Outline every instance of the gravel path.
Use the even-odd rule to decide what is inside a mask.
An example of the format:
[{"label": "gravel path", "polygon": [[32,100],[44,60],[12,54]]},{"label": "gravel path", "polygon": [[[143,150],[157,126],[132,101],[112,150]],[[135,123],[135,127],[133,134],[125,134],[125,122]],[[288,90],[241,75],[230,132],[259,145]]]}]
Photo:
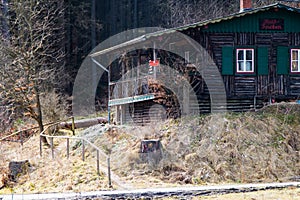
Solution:
[{"label": "gravel path", "polygon": [[218,194],[235,193],[256,191],[272,189],[279,189],[289,187],[300,187],[300,182],[289,182],[285,183],[277,183],[255,184],[222,185],[210,186],[188,187],[162,188],[143,189],[133,190],[100,191],[93,192],[73,193],[42,194],[22,195],[0,195],[0,200],[37,200],[35,199],[44,200],[73,200],[78,199],[82,200],[93,199],[128,199],[126,198],[135,199],[147,199],[167,197],[182,197],[187,198],[195,196],[213,195]]}]

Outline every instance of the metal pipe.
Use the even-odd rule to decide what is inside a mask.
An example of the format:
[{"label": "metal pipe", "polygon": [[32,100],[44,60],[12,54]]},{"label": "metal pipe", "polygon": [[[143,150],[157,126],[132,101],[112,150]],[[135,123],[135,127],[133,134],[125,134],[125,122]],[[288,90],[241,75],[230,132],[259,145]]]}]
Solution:
[{"label": "metal pipe", "polygon": [[54,147],[53,140],[55,139],[51,138],[50,139],[51,144],[50,142],[51,147],[51,151],[52,159],[54,159]]},{"label": "metal pipe", "polygon": [[40,157],[42,157],[42,136],[40,136]]},{"label": "metal pipe", "polygon": [[110,108],[109,104],[110,98],[110,74],[109,67],[108,65],[108,69],[107,69],[96,60],[92,57],[91,56],[92,61],[96,64],[102,69],[108,73],[108,124],[110,124]]},{"label": "metal pipe", "polygon": [[85,143],[83,142],[85,142],[83,138],[82,143],[82,161],[85,161]]},{"label": "metal pipe", "polygon": [[75,134],[75,120],[73,115],[72,117],[72,130],[74,136]]},{"label": "metal pipe", "polygon": [[110,71],[108,67],[108,124],[110,124],[111,118],[111,114],[110,105],[109,105],[111,93],[110,90]]},{"label": "metal pipe", "polygon": [[69,160],[69,138],[67,138],[67,157]]},{"label": "metal pipe", "polygon": [[97,150],[97,174],[100,175],[100,168],[99,159],[100,161],[99,156],[99,150]]},{"label": "metal pipe", "polygon": [[108,172],[108,183],[110,188],[112,188],[111,178],[111,174],[110,161],[110,156],[109,154],[107,158]]},{"label": "metal pipe", "polygon": [[257,101],[256,97],[257,99],[257,94],[255,94],[254,99],[254,110],[256,110],[256,106],[257,102],[255,101]]}]

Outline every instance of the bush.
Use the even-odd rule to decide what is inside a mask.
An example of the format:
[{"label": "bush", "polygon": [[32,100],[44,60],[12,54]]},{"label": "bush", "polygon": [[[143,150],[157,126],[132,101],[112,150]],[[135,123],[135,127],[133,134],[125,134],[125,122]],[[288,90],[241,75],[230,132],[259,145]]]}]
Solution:
[{"label": "bush", "polygon": [[42,96],[41,97],[42,112],[43,116],[44,123],[47,122],[55,122],[64,119],[67,115],[68,109],[69,111],[69,106],[67,102],[67,97],[52,90],[53,91],[51,91],[47,93]]}]

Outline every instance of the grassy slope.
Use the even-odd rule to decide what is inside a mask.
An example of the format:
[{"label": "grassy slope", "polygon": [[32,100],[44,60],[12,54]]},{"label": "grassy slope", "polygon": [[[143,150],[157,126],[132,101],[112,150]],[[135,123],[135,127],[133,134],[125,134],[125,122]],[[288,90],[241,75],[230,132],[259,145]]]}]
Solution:
[{"label": "grassy slope", "polygon": [[[163,186],[215,184],[233,182],[261,182],[286,181],[299,180],[300,172],[300,132],[300,106],[295,104],[278,104],[265,108],[257,112],[209,115],[198,117],[190,117],[179,120],[171,120],[145,127],[123,126],[96,126],[85,130],[82,134],[107,152],[111,152],[112,170],[127,184],[123,187],[159,187]],[[19,145],[1,144],[0,149],[3,156],[1,166],[7,166],[7,161],[29,159],[34,167],[25,175],[20,177],[19,182],[11,185],[17,193],[31,192],[85,191],[107,189],[107,181],[104,175],[98,177],[95,170],[94,153],[91,149],[87,156],[87,162],[81,162],[80,157],[80,145],[72,151],[72,159],[67,160],[65,156],[65,142],[57,141],[56,160],[50,160],[50,150],[46,151],[42,160],[38,155],[38,137],[32,137],[21,150]],[[139,150],[141,139],[160,138],[163,148],[161,161],[151,156],[142,159]],[[0,193],[10,193],[11,189],[5,188]]]},{"label": "grassy slope", "polygon": [[10,161],[14,161],[29,160],[31,167],[25,170],[29,173],[20,176],[17,183],[10,182],[8,187],[0,190],[0,194],[11,193],[34,193],[57,192],[69,192],[73,191],[76,192],[96,190],[109,189],[107,186],[107,178],[102,174],[98,177],[96,170],[94,160],[89,160],[90,155],[87,153],[87,162],[82,162],[80,155],[78,155],[73,151],[71,152],[70,159],[66,159],[66,142],[62,140],[56,140],[55,143],[56,148],[55,153],[55,159],[52,159],[50,149],[44,148],[43,157],[40,159],[39,152],[39,136],[34,136],[25,143],[23,147],[18,144],[14,144],[2,143],[0,147],[1,155],[0,163],[2,173]]},{"label": "grassy slope", "polygon": [[[130,179],[136,179],[136,174],[154,177],[160,181],[166,182],[172,184],[199,184],[229,182],[256,182],[289,181],[299,178],[300,172],[300,136],[300,129],[299,125],[300,117],[300,106],[293,104],[282,105],[278,104],[264,109],[257,112],[209,115],[201,117],[191,117],[183,119],[179,121],[170,121],[160,124],[155,124],[150,127],[137,127],[112,128],[95,142],[99,145],[104,146],[112,151],[112,159],[114,163],[115,169],[121,175]],[[146,163],[142,161],[139,153],[140,139],[159,138],[163,146],[163,159],[157,164],[154,159],[148,159]]]}]

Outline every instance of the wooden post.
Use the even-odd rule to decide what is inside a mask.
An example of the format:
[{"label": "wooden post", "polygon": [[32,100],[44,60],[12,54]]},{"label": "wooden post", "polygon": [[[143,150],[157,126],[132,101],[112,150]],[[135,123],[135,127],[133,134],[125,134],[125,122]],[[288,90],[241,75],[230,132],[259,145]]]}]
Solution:
[{"label": "wooden post", "polygon": [[99,158],[99,151],[97,148],[97,174],[100,175],[100,171]]},{"label": "wooden post", "polygon": [[82,140],[82,159],[84,162],[85,158],[85,147],[84,140]]},{"label": "wooden post", "polygon": [[182,112],[183,110],[182,114],[185,115],[189,115],[190,111],[189,109],[190,107],[190,103],[189,88],[189,84],[185,82],[183,84],[183,99]]},{"label": "wooden post", "polygon": [[125,84],[124,85],[125,81],[124,83],[125,79],[125,73],[126,69],[124,68],[126,68],[125,63],[126,62],[125,59],[126,59],[125,56],[123,61],[122,59],[121,68],[121,81],[119,85],[118,83],[119,87],[119,91],[120,89],[119,96],[116,97],[118,98],[129,97],[126,95],[128,95],[127,91],[128,85],[127,83]]},{"label": "wooden post", "polygon": [[40,157],[42,157],[42,139],[40,135]]},{"label": "wooden post", "polygon": [[124,125],[126,122],[126,109],[127,105],[120,105],[120,125]]},{"label": "wooden post", "polygon": [[67,157],[69,160],[69,138],[67,138]]},{"label": "wooden post", "polygon": [[110,161],[110,156],[109,154],[107,158],[108,172],[108,183],[110,188],[112,188],[111,177]]},{"label": "wooden post", "polygon": [[111,112],[109,104],[111,94],[110,87],[110,78],[111,80],[110,75],[110,64],[108,67],[108,124],[110,124],[111,118]]},{"label": "wooden post", "polygon": [[53,137],[51,137],[50,140],[51,144],[49,145],[51,145],[51,149],[52,159],[54,159],[54,150]]},{"label": "wooden post", "polygon": [[22,147],[23,145],[23,140],[22,135],[22,131],[20,131],[20,141]]},{"label": "wooden post", "polygon": [[121,114],[121,111],[120,113],[121,109],[121,105],[117,105],[116,107],[115,105],[115,114],[116,112],[115,116],[115,120],[118,125],[120,124],[121,120],[120,121],[121,117],[120,118]]},{"label": "wooden post", "polygon": [[72,116],[72,130],[74,136],[75,134],[75,123],[74,116]]},{"label": "wooden post", "polygon": [[[156,62],[156,49],[155,51],[156,47],[156,43],[154,41],[153,46],[153,61]],[[157,71],[156,68],[158,67],[154,66],[153,67],[153,77],[156,81],[156,75]]]}]

